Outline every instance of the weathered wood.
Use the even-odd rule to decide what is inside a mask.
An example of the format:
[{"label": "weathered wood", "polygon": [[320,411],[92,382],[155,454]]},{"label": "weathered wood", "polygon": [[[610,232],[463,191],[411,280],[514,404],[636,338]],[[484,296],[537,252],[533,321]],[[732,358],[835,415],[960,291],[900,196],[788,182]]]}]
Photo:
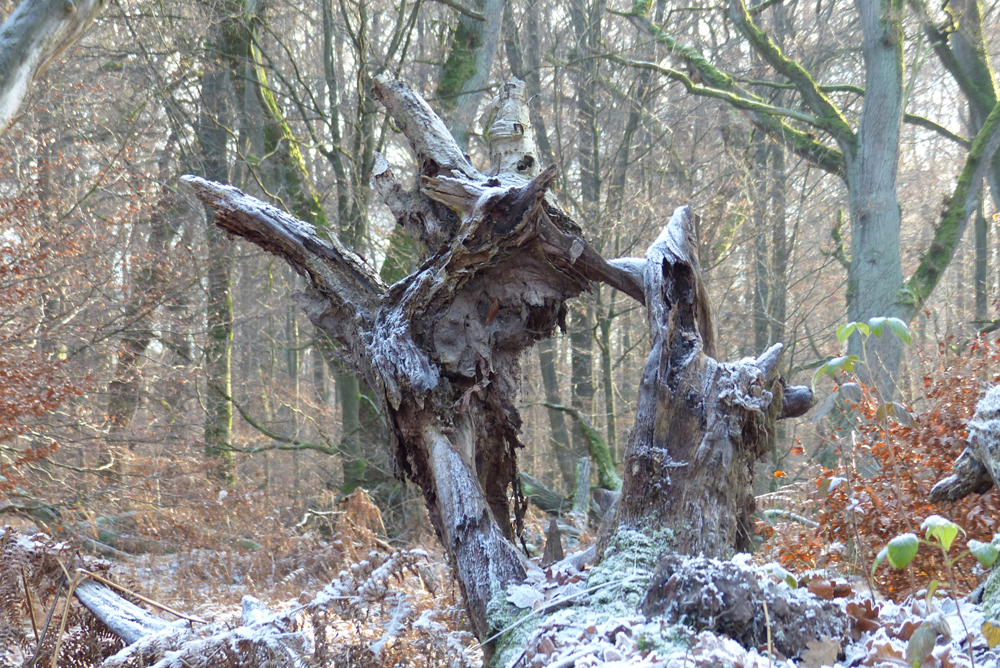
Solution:
[{"label": "weathered wood", "polygon": [[73,593],[83,606],[102,622],[127,645],[131,645],[148,635],[162,631],[171,627],[170,623],[155,616],[120,596],[107,587],[93,580],[85,579],[77,585]]},{"label": "weathered wood", "polygon": [[[672,554],[660,561],[640,610],[648,617],[661,616],[669,623],[682,622],[698,631],[708,628],[717,634],[729,636],[746,647],[763,647],[773,640],[774,647],[781,655],[791,658],[799,657],[807,648],[807,643],[826,637],[840,640],[849,634],[849,620],[835,602],[808,595],[791,597],[774,583],[761,583],[759,570],[731,562],[721,562],[700,557],[687,558]],[[765,605],[769,612],[765,619]]]},{"label": "weathered wood", "polygon": [[718,363],[711,355],[714,351],[714,332],[706,293],[699,274],[694,233],[694,219],[688,207],[678,208],[661,235],[647,252],[643,271],[652,350],[643,371],[636,422],[625,454],[623,491],[614,518],[603,527],[598,546],[598,558],[614,533],[623,527],[644,531],[651,527],[669,527],[674,534],[669,547],[679,553],[725,558],[750,547],[754,499],[751,487],[753,464],[772,448],[775,423],[782,411],[783,382],[774,375],[782,348],[778,343],[755,360],[750,358],[733,363]]},{"label": "weathered wood", "polygon": [[582,516],[585,516],[589,508],[590,496],[590,457],[582,457],[577,460],[576,471],[576,476],[572,499],[571,513]]},{"label": "weathered wood", "polygon": [[[504,89],[489,111],[495,163],[485,172],[477,171],[424,101],[404,85],[383,76],[374,78],[374,95],[383,103],[417,154],[418,169],[413,190],[404,191],[383,159],[375,169],[375,184],[401,226],[424,247],[418,271],[386,287],[364,260],[335,242],[320,240],[312,228],[231,188],[188,177],[197,195],[216,210],[218,225],[287,260],[310,284],[298,299],[312,321],[342,345],[341,355],[375,391],[383,405],[392,436],[397,472],[420,485],[432,524],[454,568],[475,633],[483,640],[493,635],[486,607],[525,574],[525,563],[513,543],[526,505],[516,463],[521,421],[517,408],[519,355],[565,322],[566,302],[601,281],[647,305],[654,347],[644,373],[638,420],[627,457],[623,493],[609,528],[675,527],[679,551],[724,555],[749,544],[752,462],[770,448],[775,420],[784,412],[782,381],[775,377],[780,345],[756,359],[726,365],[715,362],[711,313],[698,273],[691,210],[680,208],[644,258],[607,262],[582,238],[579,227],[546,194],[557,172],[553,166],[538,172],[524,98],[516,84]],[[797,412],[812,399],[797,390]]]},{"label": "weathered wood", "polygon": [[564,506],[568,505],[563,497],[554,491],[547,487],[537,479],[529,474],[522,472],[519,475],[524,496],[538,508],[547,513],[557,513],[561,512]]},{"label": "weathered wood", "polygon": [[82,36],[106,5],[106,0],[23,0],[0,27],[0,135],[3,135],[14,119],[31,83],[37,80],[55,59]]},{"label": "weathered wood", "polygon": [[565,558],[562,542],[562,537],[558,525],[558,521],[554,516],[550,521],[546,536],[541,566],[545,568]]},{"label": "weathered wood", "polygon": [[[309,282],[309,289],[298,299],[315,325],[329,332],[342,346],[341,354],[382,398],[392,433],[398,471],[421,486],[432,522],[446,549],[459,580],[476,634],[483,638],[489,636],[486,607],[496,590],[524,577],[524,563],[512,541],[525,506],[515,465],[521,422],[516,407],[519,353],[553,332],[565,315],[564,302],[590,288],[592,280],[604,280],[642,299],[641,285],[628,272],[610,265],[591,248],[570,218],[544,197],[556,173],[550,168],[529,179],[518,173],[499,173],[500,165],[516,164],[518,133],[498,133],[506,143],[490,175],[479,172],[457,146],[425,102],[401,83],[377,76],[373,90],[417,152],[419,167],[415,190],[406,193],[393,178],[387,162],[376,168],[376,185],[401,225],[426,247],[419,271],[387,287],[363,260],[334,241],[320,240],[311,227],[232,188],[187,177],[199,197],[217,211],[218,225],[287,260]],[[494,125],[521,118],[523,98],[498,104]],[[528,147],[529,127],[520,138]]]},{"label": "weathered wood", "polygon": [[973,493],[984,494],[995,486],[1000,478],[1000,386],[993,386],[977,404],[975,415],[968,423],[969,445],[958,457],[952,466],[952,475],[939,481],[932,489],[930,499],[934,503],[955,502]]}]

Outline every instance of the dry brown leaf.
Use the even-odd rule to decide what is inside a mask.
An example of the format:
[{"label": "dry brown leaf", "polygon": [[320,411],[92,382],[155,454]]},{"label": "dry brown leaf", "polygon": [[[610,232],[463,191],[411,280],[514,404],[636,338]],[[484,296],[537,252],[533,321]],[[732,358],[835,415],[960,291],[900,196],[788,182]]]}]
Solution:
[{"label": "dry brown leaf", "polygon": [[823,636],[821,640],[813,641],[808,641],[806,644],[808,649],[802,654],[802,665],[808,668],[823,668],[832,666],[836,663],[840,650],[840,640]]},{"label": "dry brown leaf", "polygon": [[826,600],[830,600],[834,598],[834,589],[832,584],[827,579],[817,576],[811,579],[807,585],[808,591],[809,591],[818,597]]},{"label": "dry brown leaf", "polygon": [[849,596],[853,594],[853,590],[850,584],[846,582],[835,582],[833,585],[833,594],[834,598],[841,598]]},{"label": "dry brown leaf", "polygon": [[854,602],[849,602],[846,607],[846,611],[852,620],[852,635],[856,641],[865,633],[872,632],[881,626],[879,619],[879,609],[873,605],[870,600],[866,600],[861,604]]},{"label": "dry brown leaf", "polygon": [[904,622],[898,630],[893,632],[892,635],[902,640],[907,641],[909,640],[915,630],[920,626],[921,622],[919,619],[915,620],[911,619]]},{"label": "dry brown leaf", "polygon": [[869,649],[875,649],[868,656],[864,662],[865,666],[874,666],[880,663],[887,662],[906,666],[903,653],[892,646],[891,643],[886,642]]}]

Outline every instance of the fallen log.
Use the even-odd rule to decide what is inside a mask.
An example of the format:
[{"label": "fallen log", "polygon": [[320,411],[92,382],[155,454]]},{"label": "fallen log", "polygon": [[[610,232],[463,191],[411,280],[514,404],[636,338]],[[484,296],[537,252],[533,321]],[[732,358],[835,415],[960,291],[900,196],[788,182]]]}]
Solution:
[{"label": "fallen log", "polygon": [[85,579],[76,586],[73,593],[79,602],[127,645],[131,645],[148,635],[163,631],[172,627],[170,623],[137,606],[113,591],[108,587],[92,579]]}]

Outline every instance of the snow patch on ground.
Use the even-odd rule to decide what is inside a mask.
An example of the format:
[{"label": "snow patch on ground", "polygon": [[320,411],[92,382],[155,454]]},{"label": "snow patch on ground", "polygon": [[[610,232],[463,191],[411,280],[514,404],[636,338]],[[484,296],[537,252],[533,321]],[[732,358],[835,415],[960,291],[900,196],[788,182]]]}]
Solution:
[{"label": "snow patch on ground", "polygon": [[[940,632],[921,668],[973,668],[969,656],[970,643],[977,668],[1000,668],[1000,647],[990,650],[980,628],[986,619],[981,609],[964,597],[957,604],[946,596],[938,596],[927,611],[924,601],[900,603],[873,600],[860,590],[835,601],[848,613],[849,604],[869,606],[876,611],[866,632],[855,626],[851,637],[840,639],[818,638],[798,660],[768,655],[767,646],[747,649],[732,639],[706,630],[696,633],[690,628],[637,614],[636,594],[648,584],[651,569],[641,548],[631,553],[633,569],[622,568],[627,551],[609,555],[615,566],[578,571],[570,558],[545,570],[531,569],[526,582],[507,589],[507,605],[518,610],[502,635],[494,665],[506,668],[559,668],[601,666],[609,667],[730,668],[772,667],[905,668],[911,630],[933,622],[950,630],[950,638]],[[786,582],[787,570],[753,565],[751,555],[737,555],[732,561],[742,568],[753,570],[763,586],[777,586],[786,590],[789,598],[811,596],[806,587],[790,588]]]}]

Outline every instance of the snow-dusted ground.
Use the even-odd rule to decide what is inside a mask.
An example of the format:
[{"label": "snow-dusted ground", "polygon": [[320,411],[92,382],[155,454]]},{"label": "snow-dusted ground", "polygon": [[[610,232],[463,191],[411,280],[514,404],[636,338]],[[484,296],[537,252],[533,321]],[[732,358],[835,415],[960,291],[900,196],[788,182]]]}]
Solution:
[{"label": "snow-dusted ground", "polygon": [[[872,601],[867,593],[854,592],[833,599],[849,617],[849,611],[865,619],[852,623],[852,637],[840,639],[819,638],[798,658],[770,657],[766,646],[748,649],[729,638],[704,629],[700,632],[656,618],[650,620],[637,613],[620,612],[627,606],[614,606],[613,589],[630,589],[648,578],[643,572],[622,573],[619,583],[606,581],[595,588],[589,571],[578,571],[567,560],[548,569],[531,571],[527,582],[508,591],[508,603],[530,612],[517,619],[524,626],[534,627],[523,639],[522,649],[504,654],[503,668],[558,668],[604,666],[609,668],[665,666],[675,668],[702,666],[725,668],[820,666],[891,668],[911,666],[914,659],[921,668],[971,667],[969,644],[977,668],[1000,667],[1000,647],[989,649],[981,628],[985,620],[981,609],[963,597],[958,605],[945,595],[938,595],[927,612],[924,600],[899,604],[889,601]],[[747,568],[755,569],[760,579],[794,597],[811,595],[804,586],[793,591],[781,577],[781,570],[754,566],[746,554],[735,559]],[[630,595],[624,594],[620,602],[624,604]]]},{"label": "snow-dusted ground", "polygon": [[[527,580],[497,597],[509,614],[496,664],[505,668],[635,667],[726,668],[821,666],[888,668],[971,668],[970,651],[976,668],[1000,668],[1000,646],[990,649],[981,629],[987,620],[980,607],[963,598],[957,604],[940,592],[927,611],[924,599],[914,602],[872,601],[863,587],[813,573],[801,578],[793,591],[794,578],[778,567],[758,567],[744,554],[730,562],[751,571],[757,582],[792,598],[811,596],[811,590],[840,607],[851,622],[851,638],[818,638],[798,657],[771,656],[766,643],[749,649],[709,628],[698,629],[640,615],[638,604],[650,578],[640,547],[610,555],[602,566],[578,568],[576,554],[547,569],[531,568]],[[170,619],[167,627],[108,658],[104,666],[131,666],[140,655],[144,666],[209,666],[220,651],[251,652],[265,665],[444,666],[459,668],[482,665],[482,652],[466,626],[454,584],[447,581],[440,561],[420,550],[401,550],[386,555],[372,550],[359,562],[342,569],[332,583],[303,593],[296,599],[265,604],[249,595],[238,605],[220,602],[184,611],[201,613],[210,623],[202,625]],[[7,553],[22,552],[17,562],[32,565],[44,555],[67,555],[71,547],[44,538],[12,534]],[[148,591],[157,589],[156,580],[172,576],[150,563],[132,571]],[[0,663],[17,666],[33,656],[30,646],[0,650]],[[719,562],[696,563],[709,579]]]}]

